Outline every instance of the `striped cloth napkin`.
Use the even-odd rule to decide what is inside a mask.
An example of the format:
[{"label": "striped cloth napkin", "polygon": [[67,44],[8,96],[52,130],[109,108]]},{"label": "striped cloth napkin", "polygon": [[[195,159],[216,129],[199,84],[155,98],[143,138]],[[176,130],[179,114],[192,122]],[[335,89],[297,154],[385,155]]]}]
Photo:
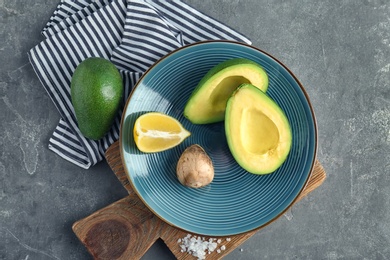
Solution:
[{"label": "striped cloth napkin", "polygon": [[123,79],[125,90],[123,104],[124,104],[132,88],[145,71],[160,58],[179,47],[199,41],[224,39],[243,42],[251,44],[249,39],[218,21],[198,11],[187,4],[180,1],[127,0],[95,0],[91,1],[83,0],[62,0],[42,32],[45,39],[28,52],[29,59],[38,77],[60,113],[61,119],[49,141],[49,149],[53,151],[65,159],[83,168],[87,169],[104,159],[104,154],[107,148],[119,138],[119,128],[122,110],[118,114],[114,124],[109,132],[100,140],[96,141],[85,138],[79,131],[70,97],[70,83],[73,72],[79,63],[89,57],[102,57],[112,61],[118,68]]}]

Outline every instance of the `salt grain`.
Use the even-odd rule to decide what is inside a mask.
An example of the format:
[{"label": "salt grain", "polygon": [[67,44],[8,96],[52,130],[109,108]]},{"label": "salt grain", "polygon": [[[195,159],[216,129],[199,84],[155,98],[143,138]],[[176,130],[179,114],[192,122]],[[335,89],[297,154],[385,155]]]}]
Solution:
[{"label": "salt grain", "polygon": [[[179,245],[182,253],[186,252],[197,258],[198,260],[202,260],[206,259],[206,254],[210,254],[216,250],[217,253],[221,253],[221,250],[225,250],[227,246],[223,245],[219,248],[221,249],[217,249],[218,245],[223,241],[221,239],[213,238],[209,238],[207,241],[205,237],[196,236],[192,236],[191,234],[189,234],[183,238],[177,240],[177,242],[181,245]],[[225,240],[230,241],[230,237]]]}]

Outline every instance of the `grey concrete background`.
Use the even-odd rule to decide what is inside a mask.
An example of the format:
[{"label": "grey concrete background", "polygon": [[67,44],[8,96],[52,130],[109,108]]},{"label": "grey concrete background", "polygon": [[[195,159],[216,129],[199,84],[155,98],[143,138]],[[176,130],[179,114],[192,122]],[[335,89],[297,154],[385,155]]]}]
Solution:
[{"label": "grey concrete background", "polygon": [[[318,159],[325,167],[328,177],[325,183],[274,223],[266,227],[229,255],[225,259],[390,259],[390,10],[390,2],[386,0],[350,0],[336,1],[326,0],[276,1],[266,0],[203,1],[185,0],[191,5],[240,31],[252,39],[254,45],[274,55],[291,69],[306,88],[316,113],[319,131]],[[40,32],[60,0],[0,0],[0,123],[0,259],[38,260],[53,259],[88,259],[92,258],[72,232],[71,227],[74,222],[124,197],[126,193],[104,161],[89,170],[84,170],[67,162],[47,149],[48,140],[59,119],[59,115],[28,62],[27,51],[43,39]],[[173,257],[162,242],[158,241],[142,259],[172,259]]]}]

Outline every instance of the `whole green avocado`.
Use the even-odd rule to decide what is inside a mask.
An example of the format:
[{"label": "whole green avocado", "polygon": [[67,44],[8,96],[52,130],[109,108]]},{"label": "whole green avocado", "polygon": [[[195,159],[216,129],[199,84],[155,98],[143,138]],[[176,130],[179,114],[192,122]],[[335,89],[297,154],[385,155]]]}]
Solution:
[{"label": "whole green avocado", "polygon": [[102,138],[110,129],[115,119],[122,101],[123,93],[123,83],[122,78],[117,68],[109,61],[103,58],[97,57],[84,59],[76,68],[71,79],[71,98],[75,113],[79,129],[84,136],[90,139],[97,140]]}]

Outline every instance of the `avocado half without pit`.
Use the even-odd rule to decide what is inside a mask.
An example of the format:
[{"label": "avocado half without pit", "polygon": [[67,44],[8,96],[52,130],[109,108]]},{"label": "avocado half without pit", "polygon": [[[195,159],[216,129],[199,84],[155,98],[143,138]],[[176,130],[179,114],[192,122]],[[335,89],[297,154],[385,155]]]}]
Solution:
[{"label": "avocado half without pit", "polygon": [[195,88],[184,108],[184,116],[190,121],[195,124],[205,124],[219,122],[224,120],[226,104],[228,99],[238,86],[244,83],[249,83],[255,86],[265,92],[268,87],[268,77],[265,70],[258,64],[250,60],[243,58],[234,58],[220,63],[214,67],[203,77]]},{"label": "avocado half without pit", "polygon": [[225,125],[225,130],[229,148],[233,156],[239,165],[247,171],[254,174],[265,174],[272,173],[281,166],[286,159],[290,151],[292,142],[292,134],[290,125],[288,120],[282,109],[266,94],[251,84],[241,84],[234,92],[228,100],[226,108]]}]

